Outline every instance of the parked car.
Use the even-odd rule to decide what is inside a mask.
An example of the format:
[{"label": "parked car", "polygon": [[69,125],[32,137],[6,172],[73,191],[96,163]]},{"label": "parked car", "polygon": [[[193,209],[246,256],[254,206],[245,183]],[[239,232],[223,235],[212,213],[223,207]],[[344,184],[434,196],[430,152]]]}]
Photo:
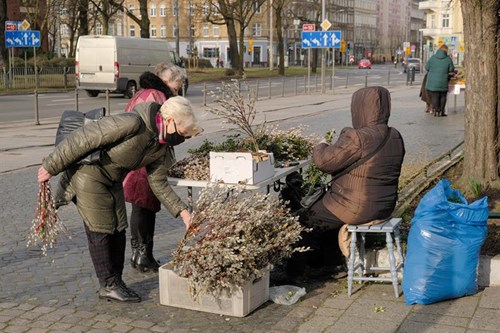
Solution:
[{"label": "parked car", "polygon": [[406,73],[408,68],[410,68],[414,67],[416,72],[420,72],[421,70],[421,59],[419,58],[408,58],[404,63],[404,72]]},{"label": "parked car", "polygon": [[362,58],[358,63],[358,69],[366,68],[367,69],[371,69],[371,67],[372,65],[370,60],[365,58]]}]

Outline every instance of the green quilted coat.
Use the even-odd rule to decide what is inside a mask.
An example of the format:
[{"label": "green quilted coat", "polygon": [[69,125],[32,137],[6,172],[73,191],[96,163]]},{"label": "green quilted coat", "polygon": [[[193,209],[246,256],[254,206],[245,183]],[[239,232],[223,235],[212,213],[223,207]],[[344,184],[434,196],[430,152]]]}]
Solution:
[{"label": "green quilted coat", "polygon": [[[82,218],[91,231],[107,233],[124,230],[127,226],[127,219],[122,182],[128,172],[146,166],[149,184],[157,197],[173,216],[177,217],[182,210],[187,208],[170,186],[167,179],[167,170],[174,163],[174,159],[166,145],[158,143],[158,133],[155,122],[155,115],[159,112],[160,104],[154,103],[142,103],[134,108],[134,112],[120,114],[104,118],[97,122],[93,122],[75,131],[56,147],[54,151],[44,159],[43,166],[52,176],[63,172],[59,181],[55,196],[56,207],[74,201]],[[92,165],[80,165],[76,163],[95,149],[101,149],[105,151],[100,161]]]}]

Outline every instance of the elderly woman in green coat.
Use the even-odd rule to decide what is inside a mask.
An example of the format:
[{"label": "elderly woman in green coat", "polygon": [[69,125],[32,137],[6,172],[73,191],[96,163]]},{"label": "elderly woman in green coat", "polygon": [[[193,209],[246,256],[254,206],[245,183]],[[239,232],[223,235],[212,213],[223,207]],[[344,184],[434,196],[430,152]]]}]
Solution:
[{"label": "elderly woman in green coat", "polygon": [[[169,185],[167,178],[167,171],[173,161],[166,148],[182,143],[185,139],[200,133],[190,102],[183,97],[177,96],[169,99],[162,105],[152,102],[137,105],[132,112],[106,117],[97,122],[93,122],[74,131],[45,158],[38,172],[38,179],[40,183],[48,181],[52,176],[62,173],[55,196],[55,201],[57,206],[75,202],[79,213],[83,219],[88,240],[89,250],[100,285],[99,298],[128,302],[140,302],[140,296],[125,285],[122,279],[126,243],[125,230],[127,226],[127,218],[122,183],[124,178],[129,171],[145,167],[151,188],[160,201],[174,217],[181,217],[187,229],[190,224],[190,214],[187,207]],[[79,161],[93,151],[102,150],[100,161],[89,165],[80,164]]]},{"label": "elderly woman in green coat", "polygon": [[443,44],[433,56],[428,61],[425,67],[428,72],[427,75],[427,79],[425,87],[430,97],[431,103],[435,116],[447,116],[444,112],[447,98],[448,86],[450,75],[453,75],[454,67],[452,60],[447,54],[448,50],[447,45]]}]

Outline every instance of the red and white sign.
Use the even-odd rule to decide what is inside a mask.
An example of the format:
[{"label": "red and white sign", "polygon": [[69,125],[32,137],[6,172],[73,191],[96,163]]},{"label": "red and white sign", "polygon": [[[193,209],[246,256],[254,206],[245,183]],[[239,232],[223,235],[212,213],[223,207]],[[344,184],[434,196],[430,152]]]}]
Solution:
[{"label": "red and white sign", "polygon": [[315,24],[303,24],[303,29],[301,30],[306,31],[315,31],[316,29]]},{"label": "red and white sign", "polygon": [[18,30],[18,26],[19,22],[15,21],[6,21],[5,24],[5,30],[8,31],[16,31]]}]

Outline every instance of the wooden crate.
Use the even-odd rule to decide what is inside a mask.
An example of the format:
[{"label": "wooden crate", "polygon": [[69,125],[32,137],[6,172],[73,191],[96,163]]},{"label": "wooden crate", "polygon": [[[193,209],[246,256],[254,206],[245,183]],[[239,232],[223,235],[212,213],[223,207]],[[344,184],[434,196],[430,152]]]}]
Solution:
[{"label": "wooden crate", "polygon": [[169,306],[238,317],[244,317],[264,303],[269,300],[269,269],[264,270],[262,277],[246,283],[243,287],[239,288],[231,295],[226,294],[217,299],[210,295],[203,295],[197,302],[192,299],[188,289],[188,279],[180,277],[171,270],[171,266],[168,263],[160,267],[159,276],[160,304]]}]

